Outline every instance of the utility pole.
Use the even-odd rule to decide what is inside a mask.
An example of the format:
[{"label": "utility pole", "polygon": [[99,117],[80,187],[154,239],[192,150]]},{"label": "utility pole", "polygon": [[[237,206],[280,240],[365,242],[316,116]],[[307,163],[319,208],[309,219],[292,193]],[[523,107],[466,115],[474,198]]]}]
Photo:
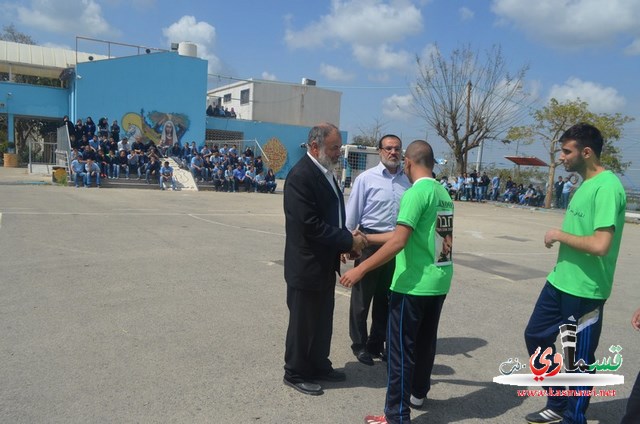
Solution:
[{"label": "utility pole", "polygon": [[471,93],[472,85],[471,81],[468,81],[467,86],[467,93],[466,116],[466,126],[465,141],[464,166],[464,172],[468,172],[467,166],[468,164],[468,144],[470,128],[470,119],[471,97]]}]

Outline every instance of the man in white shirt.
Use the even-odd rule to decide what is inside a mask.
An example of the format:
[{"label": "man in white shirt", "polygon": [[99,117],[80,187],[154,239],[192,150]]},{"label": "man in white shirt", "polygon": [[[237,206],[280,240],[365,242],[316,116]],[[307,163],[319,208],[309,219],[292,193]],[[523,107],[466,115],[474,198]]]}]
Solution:
[{"label": "man in white shirt", "polygon": [[[346,207],[346,226],[351,232],[357,229],[366,234],[386,233],[394,230],[401,197],[411,185],[401,168],[402,152],[402,142],[398,136],[390,134],[382,137],[378,143],[380,162],[376,167],[366,170],[355,179]],[[350,302],[349,331],[352,342],[351,348],[357,359],[365,365],[374,365],[374,357],[384,359],[384,348],[388,310],[388,292],[396,262],[392,260],[367,274],[360,284],[353,287]],[[362,256],[354,261],[356,266],[377,251],[380,246],[370,246],[363,250]],[[367,317],[372,304],[372,319],[370,331],[367,331]]]}]

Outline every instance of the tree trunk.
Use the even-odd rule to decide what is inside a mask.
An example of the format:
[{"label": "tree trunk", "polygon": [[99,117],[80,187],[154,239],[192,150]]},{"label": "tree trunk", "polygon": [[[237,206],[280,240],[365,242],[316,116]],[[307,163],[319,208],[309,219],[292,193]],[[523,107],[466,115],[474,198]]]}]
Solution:
[{"label": "tree trunk", "polygon": [[548,209],[551,208],[551,203],[553,198],[554,192],[555,171],[556,165],[555,160],[552,160],[549,167],[549,171],[545,201],[544,207]]}]

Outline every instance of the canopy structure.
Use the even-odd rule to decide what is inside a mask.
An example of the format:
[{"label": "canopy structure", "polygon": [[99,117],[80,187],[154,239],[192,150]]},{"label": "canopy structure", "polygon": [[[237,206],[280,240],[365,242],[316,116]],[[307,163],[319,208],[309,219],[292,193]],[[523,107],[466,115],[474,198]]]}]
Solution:
[{"label": "canopy structure", "polygon": [[76,57],[78,62],[83,62],[94,60],[107,59],[108,56],[86,53],[68,49],[56,48],[25,44],[6,41],[0,41],[0,72],[52,78],[58,78],[64,69],[76,66]]},{"label": "canopy structure", "polygon": [[513,162],[518,165],[531,166],[541,166],[548,167],[548,164],[536,157],[532,156],[528,157],[518,156],[505,156],[505,158]]}]

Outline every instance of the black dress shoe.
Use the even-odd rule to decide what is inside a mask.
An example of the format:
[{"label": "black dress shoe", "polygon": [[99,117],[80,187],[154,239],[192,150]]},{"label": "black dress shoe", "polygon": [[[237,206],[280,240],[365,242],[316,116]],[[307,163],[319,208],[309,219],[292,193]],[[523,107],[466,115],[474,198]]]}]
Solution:
[{"label": "black dress shoe", "polygon": [[359,362],[369,366],[373,366],[374,365],[374,361],[372,355],[367,351],[363,349],[354,353]]},{"label": "black dress shoe", "polygon": [[346,374],[343,372],[335,370],[331,370],[330,372],[322,375],[314,376],[313,379],[316,380],[322,381],[337,382],[341,382],[346,380]]},{"label": "black dress shoe", "polygon": [[307,395],[316,396],[324,394],[322,388],[319,384],[308,382],[304,382],[294,383],[289,381],[285,378],[283,381],[285,385],[289,386],[302,393]]}]

